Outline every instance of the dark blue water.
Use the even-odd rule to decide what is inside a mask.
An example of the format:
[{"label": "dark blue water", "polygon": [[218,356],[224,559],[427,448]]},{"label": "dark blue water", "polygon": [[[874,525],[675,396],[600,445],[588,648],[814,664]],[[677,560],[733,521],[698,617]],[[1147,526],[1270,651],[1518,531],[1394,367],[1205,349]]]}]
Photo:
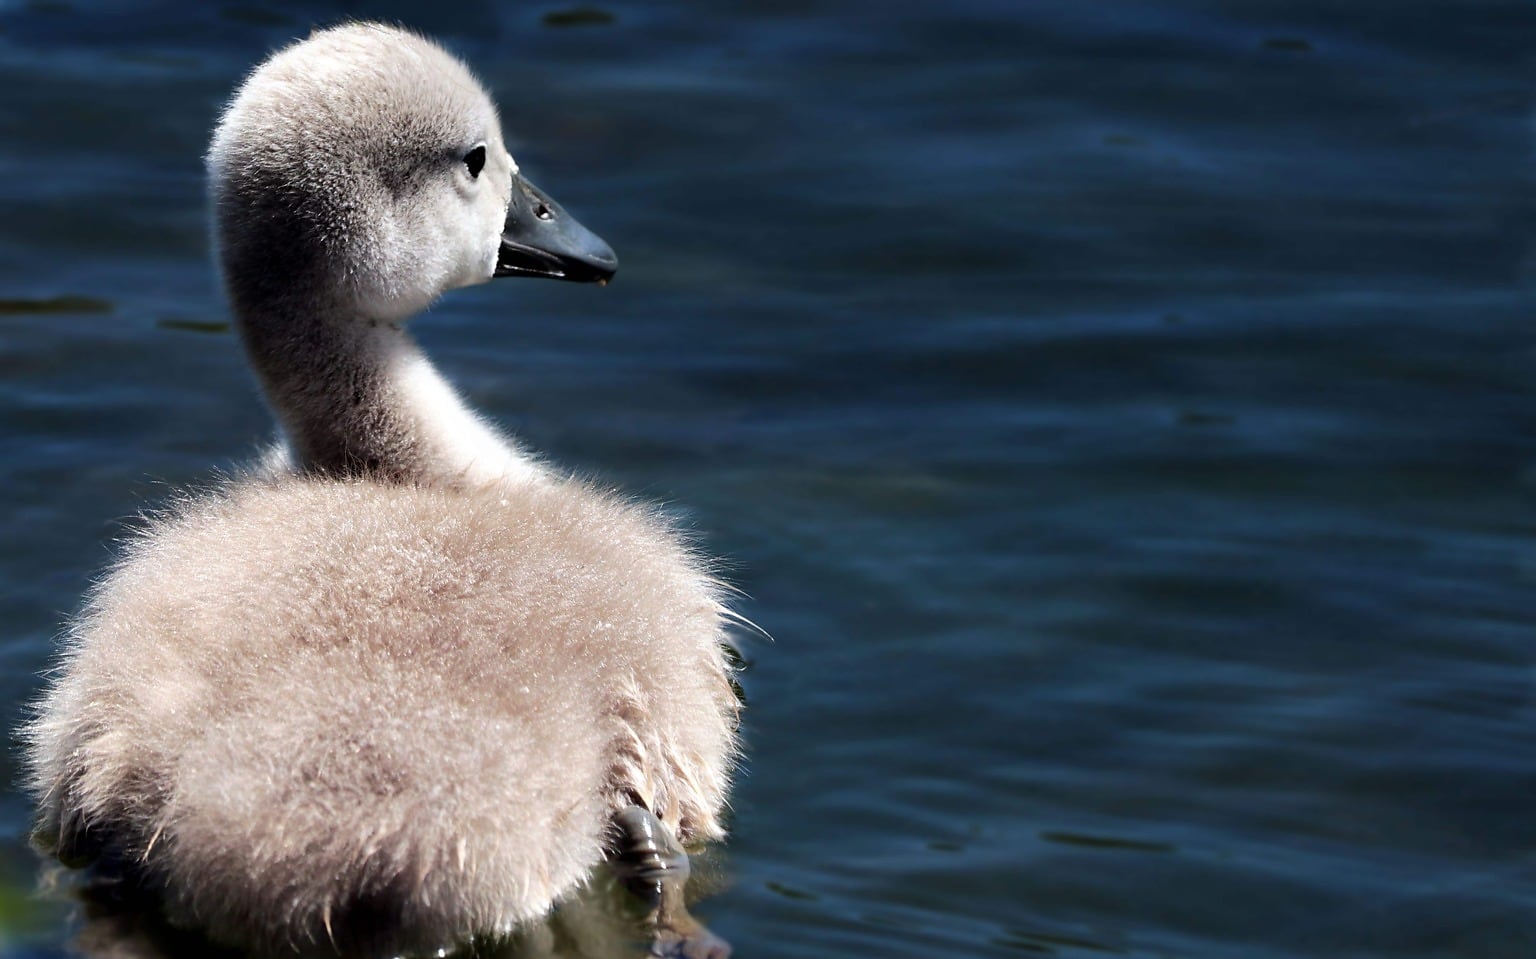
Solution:
[{"label": "dark blue water", "polygon": [[[735,794],[734,830],[700,910],[743,956],[1522,957],[1536,952],[1536,7],[1517,2],[1157,2],[603,2],[578,17],[559,4],[154,5],[0,4],[0,475],[6,534],[0,548],[0,697],[13,724],[48,662],[53,634],[133,513],[249,454],[269,430],[208,264],[199,158],[222,98],[264,52],[344,15],[395,18],[441,38],[479,70],[498,97],[521,165],[617,248],[625,268],[608,290],[505,283],[451,295],[415,329],[469,398],[553,458],[684,509],[752,598],[744,608],[776,641],[746,640],[749,762]],[[0,800],[0,937],[7,955],[56,956],[79,926],[65,898],[33,899],[26,801],[12,790]]]}]

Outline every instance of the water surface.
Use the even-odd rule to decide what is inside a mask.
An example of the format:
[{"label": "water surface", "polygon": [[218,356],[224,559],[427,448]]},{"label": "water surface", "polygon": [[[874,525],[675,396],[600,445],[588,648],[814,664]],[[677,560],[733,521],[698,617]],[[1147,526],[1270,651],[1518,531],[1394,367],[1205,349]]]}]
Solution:
[{"label": "water surface", "polygon": [[[314,25],[353,15],[397,19],[440,37],[478,69],[496,94],[522,167],[618,249],[625,270],[608,290],[505,283],[453,294],[416,325],[421,340],[473,402],[554,459],[678,507],[733,568],[772,644],[746,638],[749,758],[704,915],[747,956],[1520,957],[1536,952],[1536,517],[1535,9],[1517,2],[852,2],[603,2],[598,8],[534,5],[0,4],[0,486],[8,500],[0,563],[0,701],[13,725],[47,664],[55,630],[134,513],[248,455],[270,430],[207,262],[200,155],[222,99],[255,60]],[[26,800],[0,795],[0,922],[7,955],[62,956],[77,924],[58,900],[32,900]]]}]

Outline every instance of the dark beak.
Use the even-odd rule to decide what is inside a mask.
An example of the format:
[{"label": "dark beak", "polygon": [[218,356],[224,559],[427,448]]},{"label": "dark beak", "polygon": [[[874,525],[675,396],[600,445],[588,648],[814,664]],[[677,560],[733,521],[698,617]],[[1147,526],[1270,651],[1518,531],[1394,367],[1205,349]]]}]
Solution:
[{"label": "dark beak", "polygon": [[613,277],[617,268],[617,257],[606,243],[579,223],[543,192],[522,176],[515,174],[512,179],[512,193],[494,277],[541,277],[603,284]]}]

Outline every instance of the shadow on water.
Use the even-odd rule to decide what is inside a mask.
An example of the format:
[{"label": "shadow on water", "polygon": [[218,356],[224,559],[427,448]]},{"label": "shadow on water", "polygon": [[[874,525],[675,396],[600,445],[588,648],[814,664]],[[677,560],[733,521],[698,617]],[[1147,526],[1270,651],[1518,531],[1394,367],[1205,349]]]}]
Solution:
[{"label": "shadow on water", "polygon": [[[525,924],[504,937],[482,938],[445,955],[449,959],[620,959],[648,955],[646,906],[606,870],[599,870],[594,879],[542,920]],[[46,898],[61,907],[71,905],[78,916],[77,929],[67,946],[72,953],[88,959],[237,959],[245,953],[215,944],[199,933],[170,924],[153,896],[128,884],[107,880],[72,882],[69,876],[55,876],[54,891]],[[17,898],[28,901],[21,909],[35,914],[36,899],[17,889]],[[0,912],[10,900],[0,893]]]}]

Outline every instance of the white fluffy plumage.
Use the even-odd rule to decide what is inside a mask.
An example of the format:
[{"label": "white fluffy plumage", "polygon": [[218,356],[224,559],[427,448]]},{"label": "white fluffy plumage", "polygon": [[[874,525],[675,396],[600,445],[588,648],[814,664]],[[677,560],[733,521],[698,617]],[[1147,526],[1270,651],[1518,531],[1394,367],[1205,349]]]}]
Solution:
[{"label": "white fluffy plumage", "polygon": [[[638,801],[684,841],[720,838],[737,711],[724,644],[729,614],[707,566],[656,511],[542,467],[472,415],[411,342],[399,323],[448,288],[490,278],[512,171],[490,102],[464,67],[432,43],[398,29],[354,23],[323,32],[276,54],[250,76],[223,119],[209,160],[222,265],[243,338],[285,434],[287,464],[192,495],[147,522],[68,628],[62,660],[24,736],[42,835],[63,859],[97,859],[161,890],[171,915],[225,942],[269,952],[388,955],[436,949],[542,915],[602,859],[614,812]],[[474,144],[487,145],[486,177],[466,186],[458,160]]]}]

